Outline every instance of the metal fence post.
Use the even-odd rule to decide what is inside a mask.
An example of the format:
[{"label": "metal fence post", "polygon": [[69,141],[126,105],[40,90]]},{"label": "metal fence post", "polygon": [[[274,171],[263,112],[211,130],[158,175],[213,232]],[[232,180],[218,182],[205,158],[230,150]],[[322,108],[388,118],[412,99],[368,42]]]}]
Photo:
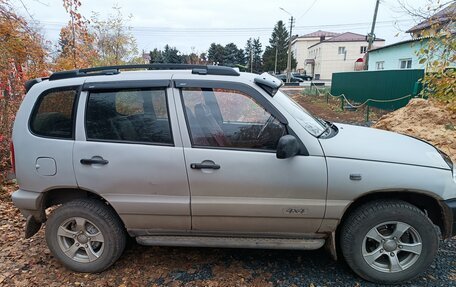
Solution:
[{"label": "metal fence post", "polygon": [[344,107],[345,101],[343,97],[341,97],[341,110],[344,111]]},{"label": "metal fence post", "polygon": [[369,120],[369,115],[370,109],[369,105],[366,105],[366,111],[365,118],[365,122],[368,122]]}]

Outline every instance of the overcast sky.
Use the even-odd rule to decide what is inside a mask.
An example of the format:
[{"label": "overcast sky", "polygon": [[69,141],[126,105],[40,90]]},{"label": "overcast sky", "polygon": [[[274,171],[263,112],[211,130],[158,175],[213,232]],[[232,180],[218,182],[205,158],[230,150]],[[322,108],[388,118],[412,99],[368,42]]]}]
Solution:
[{"label": "overcast sky", "polygon": [[[365,35],[370,29],[376,0],[212,0],[120,0],[116,1],[104,0],[82,0],[81,14],[89,18],[93,11],[100,13],[100,17],[107,17],[116,3],[121,7],[124,15],[133,15],[129,23],[137,40],[138,49],[148,51],[155,48],[162,48],[166,44],[177,47],[181,51],[187,53],[193,50],[200,52],[206,51],[212,42],[224,44],[232,42],[243,48],[248,37],[259,37],[265,48],[275,23],[279,20],[288,21],[289,15],[278,8],[283,8],[297,18],[293,34],[300,35],[318,30],[341,32],[353,32]],[[13,0],[13,4],[23,16],[29,19],[31,17],[41,25],[47,39],[56,42],[60,28],[68,22],[69,18],[62,5],[62,0]],[[400,10],[397,0],[381,0],[375,34],[380,38],[386,39],[386,44],[408,39],[409,35],[403,32],[415,24],[414,20]],[[425,5],[425,0],[407,0],[416,7]],[[399,32],[399,36],[394,36]]]}]

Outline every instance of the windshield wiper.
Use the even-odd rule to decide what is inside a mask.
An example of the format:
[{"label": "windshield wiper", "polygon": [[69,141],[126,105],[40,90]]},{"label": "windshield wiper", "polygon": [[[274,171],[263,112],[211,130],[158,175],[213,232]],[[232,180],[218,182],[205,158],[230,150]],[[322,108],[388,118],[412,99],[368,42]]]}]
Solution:
[{"label": "windshield wiper", "polygon": [[331,123],[320,118],[316,117],[316,118],[319,122],[325,126],[325,129],[316,137],[319,138],[324,134],[327,132],[331,132],[330,131],[332,128],[332,123]]}]

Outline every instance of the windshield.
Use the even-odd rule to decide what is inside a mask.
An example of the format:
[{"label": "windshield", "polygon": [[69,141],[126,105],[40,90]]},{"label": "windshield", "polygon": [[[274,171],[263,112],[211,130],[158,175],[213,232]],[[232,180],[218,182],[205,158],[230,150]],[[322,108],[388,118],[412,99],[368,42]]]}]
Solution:
[{"label": "windshield", "polygon": [[316,137],[318,137],[325,132],[326,128],[325,124],[321,121],[320,121],[308,112],[307,110],[297,103],[287,95],[279,90],[274,97],[280,104],[286,108],[289,113],[297,120],[299,124],[311,134]]}]

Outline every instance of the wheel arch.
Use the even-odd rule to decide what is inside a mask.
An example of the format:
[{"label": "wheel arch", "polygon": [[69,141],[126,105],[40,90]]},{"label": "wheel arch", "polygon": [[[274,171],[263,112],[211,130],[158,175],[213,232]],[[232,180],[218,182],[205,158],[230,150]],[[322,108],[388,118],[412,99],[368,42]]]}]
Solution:
[{"label": "wheel arch", "polygon": [[93,191],[85,189],[75,188],[57,188],[51,189],[46,191],[43,198],[43,209],[45,209],[56,205],[63,204],[78,199],[88,198],[100,201],[104,203],[110,207],[119,218],[121,222],[125,225],[125,224],[115,208],[111,205],[109,201],[101,195]]},{"label": "wheel arch", "polygon": [[384,199],[393,199],[405,201],[417,207],[424,212],[435,225],[439,227],[441,233],[443,238],[448,238],[451,234],[451,226],[447,226],[447,222],[446,218],[448,215],[443,204],[441,203],[441,199],[431,195],[429,193],[420,191],[400,190],[379,190],[366,193],[357,198],[347,206],[340,221],[336,230],[336,235],[338,240],[338,235],[342,226],[349,214],[362,205],[368,202]]}]

